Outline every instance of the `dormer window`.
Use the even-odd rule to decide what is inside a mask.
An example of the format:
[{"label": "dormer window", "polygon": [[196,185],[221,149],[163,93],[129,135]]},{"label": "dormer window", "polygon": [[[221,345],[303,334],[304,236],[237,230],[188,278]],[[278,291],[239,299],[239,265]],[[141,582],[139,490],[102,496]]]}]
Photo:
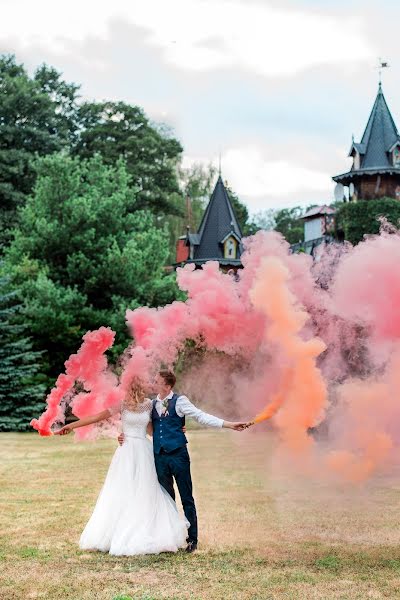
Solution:
[{"label": "dormer window", "polygon": [[357,170],[360,169],[360,155],[358,151],[354,150],[353,153],[353,170]]},{"label": "dormer window", "polygon": [[392,154],[393,162],[393,166],[398,167],[400,168],[400,144],[397,144],[394,148]]},{"label": "dormer window", "polygon": [[231,259],[236,259],[237,242],[235,238],[232,236],[225,240],[224,245],[224,258]]}]

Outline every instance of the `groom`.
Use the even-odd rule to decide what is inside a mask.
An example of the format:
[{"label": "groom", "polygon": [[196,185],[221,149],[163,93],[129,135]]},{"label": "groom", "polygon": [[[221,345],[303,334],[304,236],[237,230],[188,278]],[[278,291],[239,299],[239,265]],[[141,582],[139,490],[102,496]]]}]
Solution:
[{"label": "groom", "polygon": [[[189,454],[187,448],[187,440],[182,430],[185,424],[185,417],[192,417],[204,426],[220,428],[224,427],[239,431],[246,429],[246,423],[225,421],[202,411],[194,406],[186,396],[175,393],[173,389],[176,381],[174,373],[168,370],[161,370],[158,375],[156,381],[157,397],[153,401],[152,415],[153,435],[153,445],[156,469],[159,482],[175,501],[175,496],[173,484],[174,478],[179,491],[185,515],[190,524],[188,531],[187,546],[186,551],[190,553],[196,550],[198,538],[196,509],[193,496]],[[122,444],[125,436],[121,433],[117,440]]]}]

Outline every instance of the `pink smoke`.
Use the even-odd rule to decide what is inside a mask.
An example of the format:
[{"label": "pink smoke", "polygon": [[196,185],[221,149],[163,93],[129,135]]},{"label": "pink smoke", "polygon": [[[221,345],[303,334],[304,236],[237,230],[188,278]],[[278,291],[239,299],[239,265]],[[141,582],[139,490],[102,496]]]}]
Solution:
[{"label": "pink smoke", "polygon": [[[124,354],[122,373],[118,379],[107,363],[104,353],[113,344],[114,334],[107,327],[86,334],[81,349],[66,362],[66,374],[60,376],[48,398],[47,411],[31,424],[43,435],[50,435],[52,423],[59,418],[60,402],[80,384],[84,389],[72,399],[73,412],[80,417],[99,411],[121,401],[133,377],[139,377],[150,387],[153,375],[161,365],[179,366],[183,391],[207,408],[219,407],[224,416],[253,417],[255,413],[264,410],[279,433],[282,446],[296,458],[318,456],[320,477],[328,471],[349,481],[361,481],[393,460],[393,449],[399,440],[399,412],[396,399],[400,361],[397,350],[400,333],[400,278],[396,268],[400,258],[400,237],[396,232],[373,236],[355,247],[335,245],[320,249],[316,262],[306,255],[291,255],[288,245],[279,234],[260,232],[244,241],[243,269],[235,275],[221,272],[218,263],[211,262],[196,271],[192,265],[177,270],[178,285],[187,295],[186,302],[175,302],[162,308],[141,308],[127,312],[127,323],[134,341]],[[328,451],[320,449],[312,432],[323,420],[329,437],[323,442]],[[89,430],[79,432],[81,437],[92,435]]]},{"label": "pink smoke", "polygon": [[333,299],[337,313],[345,319],[368,326],[372,332],[371,345],[375,342],[397,340],[400,335],[400,273],[398,267],[400,256],[400,239],[399,234],[389,234],[385,232],[378,236],[374,236],[354,248],[342,261],[336,275],[333,288]]},{"label": "pink smoke", "polygon": [[46,399],[47,408],[40,418],[31,420],[31,426],[38,431],[40,435],[45,436],[52,435],[51,426],[59,417],[59,406],[62,399],[70,392],[77,381],[83,383],[86,389],[93,391],[87,394],[83,393],[75,397],[74,404],[75,414],[80,417],[91,413],[96,407],[105,406],[110,406],[116,401],[114,381],[107,370],[107,361],[104,355],[105,351],[113,346],[115,334],[110,328],[102,327],[98,330],[86,333],[83,338],[83,343],[77,353],[71,356],[65,363],[66,373],[59,376],[54,387]]}]

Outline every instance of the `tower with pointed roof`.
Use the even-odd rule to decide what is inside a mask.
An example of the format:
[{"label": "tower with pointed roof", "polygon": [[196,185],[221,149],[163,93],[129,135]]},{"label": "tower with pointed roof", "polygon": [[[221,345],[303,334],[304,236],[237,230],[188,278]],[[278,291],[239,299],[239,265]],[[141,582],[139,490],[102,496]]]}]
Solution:
[{"label": "tower with pointed roof", "polygon": [[187,234],[178,241],[177,249],[176,266],[180,266],[184,264],[193,264],[197,267],[201,267],[206,261],[218,261],[222,270],[238,269],[242,267],[240,257],[242,253],[242,233],[226,188],[220,173],[197,233],[193,233],[188,229]]},{"label": "tower with pointed roof", "polygon": [[364,200],[381,198],[385,196],[400,199],[400,136],[383,94],[381,82],[379,82],[378,93],[360,143],[356,143],[353,139],[349,154],[353,159],[352,169],[345,173],[334,176],[332,180],[349,188],[349,200],[355,200],[360,199]]}]

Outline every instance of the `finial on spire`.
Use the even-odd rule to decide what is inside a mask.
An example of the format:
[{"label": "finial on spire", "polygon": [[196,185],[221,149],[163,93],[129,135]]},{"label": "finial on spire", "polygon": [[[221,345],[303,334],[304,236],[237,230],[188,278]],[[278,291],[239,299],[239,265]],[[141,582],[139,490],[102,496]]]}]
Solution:
[{"label": "finial on spire", "polygon": [[219,166],[218,171],[220,177],[221,175],[221,152],[219,152]]},{"label": "finial on spire", "polygon": [[379,82],[379,88],[381,88],[382,82],[382,72],[384,68],[389,68],[390,66],[387,61],[383,61],[380,57],[378,60],[378,64]]}]

